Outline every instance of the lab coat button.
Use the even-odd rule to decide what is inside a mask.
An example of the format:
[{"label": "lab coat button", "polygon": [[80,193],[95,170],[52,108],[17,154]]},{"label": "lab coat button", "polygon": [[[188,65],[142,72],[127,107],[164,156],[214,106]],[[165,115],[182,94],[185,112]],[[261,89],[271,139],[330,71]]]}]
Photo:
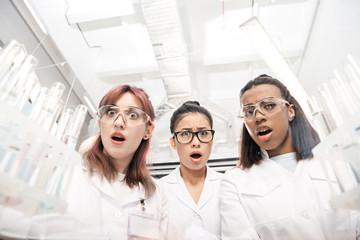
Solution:
[{"label": "lab coat button", "polygon": [[302,213],[302,215],[305,219],[309,219],[310,217],[310,213],[306,210],[305,209]]},{"label": "lab coat button", "polygon": [[121,217],[122,213],[119,211],[115,213],[116,218],[117,217]]}]

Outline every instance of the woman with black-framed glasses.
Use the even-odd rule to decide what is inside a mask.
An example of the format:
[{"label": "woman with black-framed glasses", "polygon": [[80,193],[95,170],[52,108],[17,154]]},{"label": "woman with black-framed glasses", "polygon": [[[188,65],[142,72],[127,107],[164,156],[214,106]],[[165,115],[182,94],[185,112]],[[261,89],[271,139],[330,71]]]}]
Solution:
[{"label": "woman with black-framed glasses", "polygon": [[177,222],[185,229],[185,240],[194,239],[203,239],[205,240],[220,239],[220,222],[219,199],[218,194],[221,177],[222,175],[211,169],[206,164],[210,155],[213,143],[214,132],[213,128],[213,120],[210,113],[196,101],[188,101],[178,108],[173,114],[171,119],[170,128],[172,134],[170,141],[172,148],[177,151],[181,165],[167,176],[162,178],[159,182],[161,187],[163,187],[169,198],[169,208],[177,218]]}]

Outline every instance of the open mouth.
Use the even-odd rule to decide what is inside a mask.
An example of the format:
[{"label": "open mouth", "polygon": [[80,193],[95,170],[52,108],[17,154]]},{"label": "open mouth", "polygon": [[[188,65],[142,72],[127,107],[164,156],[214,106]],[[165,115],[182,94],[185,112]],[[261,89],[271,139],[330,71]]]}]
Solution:
[{"label": "open mouth", "polygon": [[115,135],[115,136],[110,137],[115,141],[117,142],[121,142],[125,141],[125,138],[124,138],[120,136]]},{"label": "open mouth", "polygon": [[269,141],[271,139],[272,133],[273,130],[269,127],[265,126],[261,126],[263,127],[259,127],[256,131],[256,135],[257,134],[259,139],[262,141]]},{"label": "open mouth", "polygon": [[202,157],[203,156],[199,153],[193,153],[195,154],[191,154],[190,157],[194,159],[197,159]]},{"label": "open mouth", "polygon": [[258,135],[261,136],[267,135],[268,134],[272,132],[272,130],[270,129],[262,129],[258,131]]},{"label": "open mouth", "polygon": [[113,133],[111,136],[112,142],[115,144],[119,144],[123,143],[126,139],[124,135],[120,133]]}]

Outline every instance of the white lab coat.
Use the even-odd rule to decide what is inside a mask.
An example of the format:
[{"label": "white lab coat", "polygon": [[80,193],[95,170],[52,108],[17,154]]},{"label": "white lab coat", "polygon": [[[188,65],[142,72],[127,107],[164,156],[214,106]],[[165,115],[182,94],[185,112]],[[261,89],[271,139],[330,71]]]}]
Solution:
[{"label": "white lab coat", "polygon": [[[329,203],[330,191],[320,162],[316,159],[299,161],[294,174],[273,161],[264,152],[265,157],[261,163],[253,166],[249,169],[242,170],[237,167],[226,172],[223,178],[220,189],[220,204],[222,235],[222,240],[249,239],[288,239],[295,240],[314,239],[318,240],[325,239],[355,239],[355,231],[350,222],[349,212],[333,212]],[[333,184],[336,184],[334,178],[332,178]]]},{"label": "white lab coat", "polygon": [[185,239],[190,240],[190,239],[205,240],[220,239],[220,222],[219,199],[218,193],[222,174],[215,171],[207,166],[207,174],[202,192],[198,204],[195,203],[190,194],[180,174],[180,168],[178,167],[168,175],[160,179],[159,182],[160,187],[166,192],[169,200],[169,208],[171,208],[171,212],[177,216],[178,223],[184,228],[185,234]]},{"label": "white lab coat", "polygon": [[[126,202],[119,203],[110,184],[105,178],[101,179],[99,175],[89,176],[86,170],[78,168],[76,170],[72,179],[72,184],[67,195],[67,209],[65,214],[60,216],[54,216],[46,215],[41,218],[37,217],[37,222],[42,222],[45,226],[47,238],[70,239],[112,239],[116,240],[129,239],[167,239],[166,235],[168,230],[168,212],[166,196],[159,188],[150,198],[145,198],[145,191],[142,186],[133,192],[133,196],[128,196]],[[142,205],[141,199],[145,199]]]}]

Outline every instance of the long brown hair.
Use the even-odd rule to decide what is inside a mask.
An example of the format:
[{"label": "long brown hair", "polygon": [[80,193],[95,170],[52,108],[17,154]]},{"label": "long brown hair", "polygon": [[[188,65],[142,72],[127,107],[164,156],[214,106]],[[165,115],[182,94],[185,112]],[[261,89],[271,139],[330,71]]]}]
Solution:
[{"label": "long brown hair", "polygon": [[[302,159],[307,159],[312,157],[312,150],[320,141],[319,135],[309,122],[306,117],[301,107],[294,97],[290,93],[284,84],[278,80],[267,75],[263,74],[248,82],[240,91],[240,99],[246,91],[257,85],[268,84],[278,87],[281,93],[282,97],[290,103],[294,105],[295,115],[294,119],[290,123],[292,135],[292,143],[296,152],[296,157],[298,161]],[[254,164],[259,164],[263,158],[261,154],[260,148],[251,137],[243,123],[243,125],[240,148],[240,157],[241,165],[245,168],[250,168]]]},{"label": "long brown hair", "polygon": [[[137,186],[141,183],[145,189],[146,196],[150,196],[156,191],[156,186],[146,166],[146,160],[150,147],[150,138],[146,140],[143,138],[131,161],[126,171],[124,180],[130,188]],[[89,170],[90,176],[97,172],[101,177],[105,177],[110,182],[114,181],[117,176],[117,170],[110,160],[110,156],[103,151],[104,147],[100,135],[96,139],[92,146],[88,151],[84,153],[83,157]],[[121,85],[112,89],[104,96],[100,102],[99,107],[116,103],[123,93],[129,92],[134,95],[142,104],[142,110],[150,116],[153,123],[155,119],[155,115],[153,107],[149,98],[143,89],[127,85]],[[151,122],[146,124],[152,124]]]}]

